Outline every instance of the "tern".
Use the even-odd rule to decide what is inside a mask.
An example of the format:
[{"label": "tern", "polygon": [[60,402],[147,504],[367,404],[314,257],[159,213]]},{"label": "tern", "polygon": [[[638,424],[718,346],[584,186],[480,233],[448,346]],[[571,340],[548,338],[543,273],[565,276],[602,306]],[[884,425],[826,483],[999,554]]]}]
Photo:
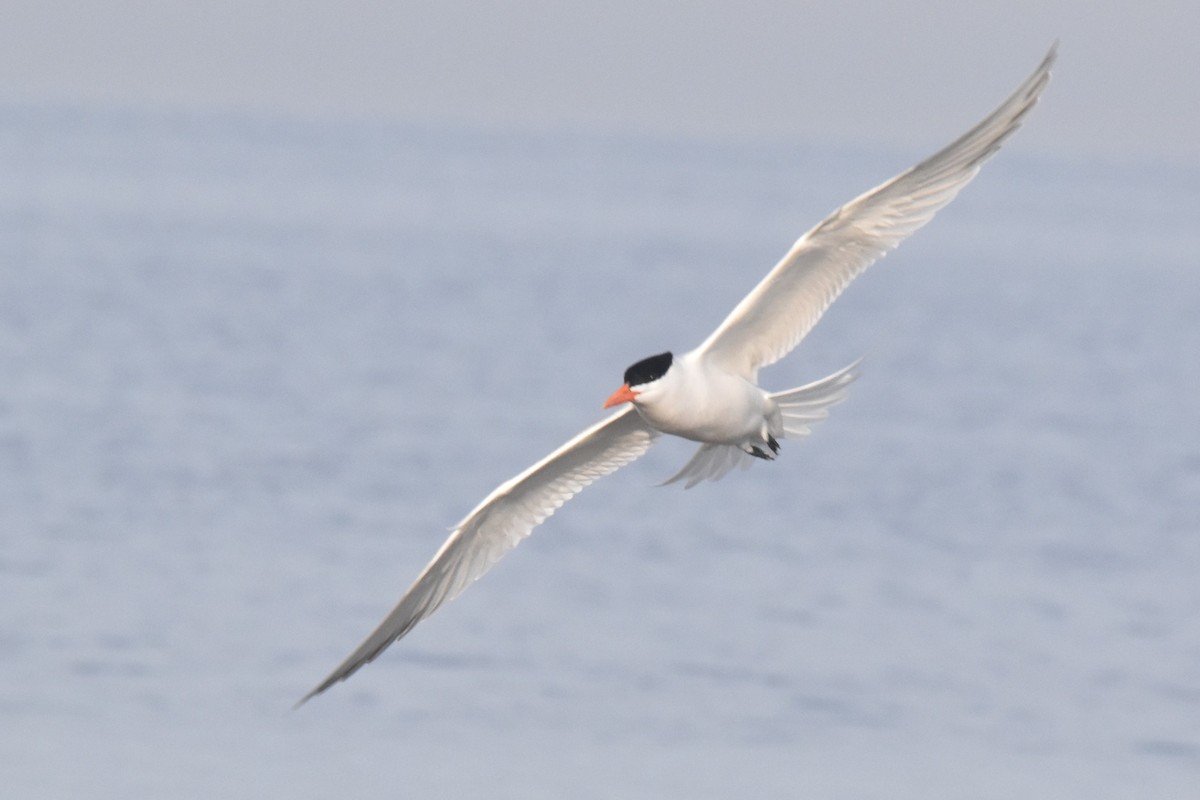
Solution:
[{"label": "tern", "polygon": [[667,483],[683,481],[688,488],[703,480],[717,480],[736,466],[775,459],[782,439],[803,437],[844,396],[846,386],[856,377],[858,362],[820,380],[795,389],[771,393],[759,387],[756,374],[794,349],[852,280],[923,225],[952,200],[1025,119],[1046,86],[1056,54],[1055,45],[1034,72],[998,108],[954,142],[917,165],[847,203],[798,239],[788,252],[698,348],[678,356],[668,351],[640,360],[625,371],[622,385],[603,403],[605,408],[622,407],[521,473],[501,484],[462,520],[384,621],[323,681],[298,702],[297,706],[353,674],[445,603],[460,594],[553,513],[586,486],[643,455],[660,435],[668,434],[700,443],[695,455]]}]

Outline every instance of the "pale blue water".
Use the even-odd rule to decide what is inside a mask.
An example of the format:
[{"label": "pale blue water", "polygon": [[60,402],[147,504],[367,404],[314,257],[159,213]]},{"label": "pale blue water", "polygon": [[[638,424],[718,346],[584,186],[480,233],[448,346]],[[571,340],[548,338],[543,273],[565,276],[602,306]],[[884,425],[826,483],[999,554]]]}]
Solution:
[{"label": "pale blue water", "polygon": [[809,224],[925,153],[866,154],[815,148],[493,135],[254,119],[8,109],[0,110],[0,783],[10,797],[922,798],[1190,798],[1200,793],[1200,167],[1093,163],[1027,156],[1018,137],[949,210],[851,288],[797,353],[763,377],[773,389],[804,383],[865,354],[865,377],[808,442],[787,444],[781,460],[688,492],[655,488],[690,452],[670,444],[585,492],[472,589],[359,674],[294,713],[287,709],[376,624],[459,518],[490,489],[593,420],[629,362],[699,342]]}]

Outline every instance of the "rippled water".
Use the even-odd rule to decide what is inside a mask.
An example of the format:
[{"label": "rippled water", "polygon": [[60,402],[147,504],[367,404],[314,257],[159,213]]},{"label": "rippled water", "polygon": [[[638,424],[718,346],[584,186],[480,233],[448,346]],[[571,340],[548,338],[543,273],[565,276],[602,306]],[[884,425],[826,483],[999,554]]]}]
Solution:
[{"label": "rippled water", "polygon": [[295,713],[287,709],[375,625],[458,519],[490,489],[592,421],[629,362],[699,342],[801,232],[835,206],[924,155],[569,137],[527,137],[261,120],[0,108],[0,779],[13,797],[573,797],[1070,798],[1191,797],[1200,783],[1200,364],[1200,172],[1194,166],[1097,164],[1030,158],[1015,140],[948,211],[850,289],[797,354],[762,376],[773,389],[804,383],[865,354],[865,377],[809,441],[787,444],[781,460],[689,491],[655,488],[690,452],[672,442],[580,496],[476,586],[369,667]]}]

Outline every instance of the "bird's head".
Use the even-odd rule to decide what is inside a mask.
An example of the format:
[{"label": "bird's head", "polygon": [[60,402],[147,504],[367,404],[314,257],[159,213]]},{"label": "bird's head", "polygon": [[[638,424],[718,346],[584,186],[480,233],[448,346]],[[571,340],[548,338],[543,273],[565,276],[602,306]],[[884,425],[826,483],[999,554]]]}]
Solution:
[{"label": "bird's head", "polygon": [[605,401],[604,408],[610,408],[626,402],[637,402],[640,395],[648,391],[653,392],[663,377],[668,373],[674,360],[671,352],[666,352],[640,360],[629,367],[624,374],[624,384]]}]

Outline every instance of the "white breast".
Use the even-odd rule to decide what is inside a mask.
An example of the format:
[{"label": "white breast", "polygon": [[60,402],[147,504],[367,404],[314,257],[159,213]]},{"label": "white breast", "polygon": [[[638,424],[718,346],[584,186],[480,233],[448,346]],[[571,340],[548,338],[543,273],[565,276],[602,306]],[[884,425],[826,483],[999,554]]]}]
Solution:
[{"label": "white breast", "polygon": [[701,442],[738,445],[748,441],[760,441],[764,420],[771,419],[775,404],[762,389],[742,377],[714,367],[706,360],[689,353],[677,359],[665,376],[640,394],[634,405],[647,423],[659,431]]}]

